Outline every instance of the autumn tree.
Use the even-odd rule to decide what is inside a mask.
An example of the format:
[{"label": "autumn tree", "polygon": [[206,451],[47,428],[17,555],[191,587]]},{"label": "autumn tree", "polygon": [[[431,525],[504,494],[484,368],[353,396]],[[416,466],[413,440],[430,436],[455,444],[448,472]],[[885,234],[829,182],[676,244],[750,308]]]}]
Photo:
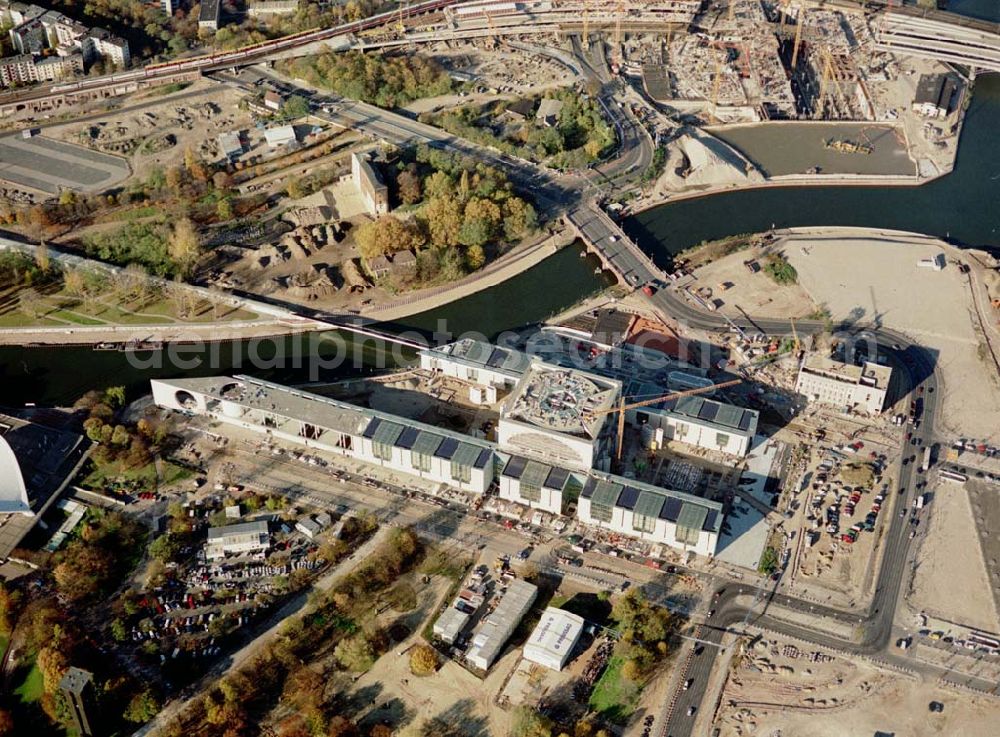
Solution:
[{"label": "autumn tree", "polygon": [[82,298],[85,294],[87,290],[87,285],[83,273],[77,269],[70,269],[65,272],[63,278],[63,287],[68,295],[78,298]]},{"label": "autumn tree", "polygon": [[397,182],[400,198],[404,204],[411,205],[420,201],[422,197],[422,187],[419,175],[414,171],[407,169],[400,173],[397,178]]},{"label": "autumn tree", "polygon": [[479,245],[471,245],[466,251],[466,262],[470,270],[474,271],[480,269],[485,264],[486,258],[484,249]]},{"label": "autumn tree", "polygon": [[504,212],[503,223],[504,234],[507,239],[513,241],[519,240],[529,234],[537,225],[537,215],[532,205],[515,196],[507,199],[504,203],[503,208]]},{"label": "autumn tree", "polygon": [[21,290],[18,294],[18,305],[21,312],[32,319],[38,318],[44,308],[44,302],[42,297],[36,289],[30,287]]},{"label": "autumn tree", "polygon": [[0,708],[0,737],[6,737],[14,735],[14,721],[9,711]]},{"label": "autumn tree", "polygon": [[38,245],[35,252],[35,260],[38,267],[43,274],[47,274],[51,267],[51,261],[47,244],[43,239]]},{"label": "autumn tree", "polygon": [[439,247],[451,247],[458,245],[462,226],[462,211],[459,203],[453,196],[441,196],[432,198],[421,211],[432,245]]},{"label": "autumn tree", "polygon": [[424,644],[418,644],[411,650],[410,659],[410,667],[412,674],[420,676],[425,676],[433,674],[436,670],[438,666],[438,658],[437,651],[431,646]]},{"label": "autumn tree", "polygon": [[131,698],[122,716],[128,721],[139,724],[145,723],[154,717],[158,712],[160,708],[160,704],[155,695],[149,688],[146,688]]},{"label": "autumn tree", "polygon": [[196,262],[200,255],[200,242],[196,228],[190,219],[185,217],[177,221],[170,236],[168,244],[168,253],[183,275],[188,275]]},{"label": "autumn tree", "polygon": [[358,229],[356,237],[359,249],[363,257],[368,261],[380,255],[390,254],[398,251],[417,248],[423,245],[423,237],[416,229],[393,216],[386,214],[375,221],[364,224]]},{"label": "autumn tree", "polygon": [[491,241],[495,236],[501,220],[501,212],[499,206],[492,201],[480,198],[471,198],[467,203],[464,210],[462,224],[459,236],[459,242],[467,246],[477,245],[482,246]]}]

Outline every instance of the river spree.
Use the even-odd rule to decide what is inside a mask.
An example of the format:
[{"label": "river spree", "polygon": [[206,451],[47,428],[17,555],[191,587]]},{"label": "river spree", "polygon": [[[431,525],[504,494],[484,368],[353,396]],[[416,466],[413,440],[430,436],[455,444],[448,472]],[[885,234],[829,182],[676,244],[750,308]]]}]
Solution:
[{"label": "river spree", "polygon": [[[758,232],[776,226],[851,225],[921,232],[950,238],[964,244],[1000,246],[1000,88],[1000,75],[981,77],[965,122],[955,172],[922,187],[814,187],[746,190],[681,201],[652,209],[629,219],[624,226],[661,265],[668,264],[672,254],[703,241],[739,233]],[[0,347],[0,405],[21,406],[26,403],[55,404],[70,402],[89,389],[123,383],[134,393],[145,392],[149,378],[240,371],[288,382],[313,380],[306,354],[332,355],[340,338],[332,335],[320,341],[290,338],[273,343],[252,341],[225,346],[215,363],[207,351],[185,357],[202,362],[186,369],[165,361],[137,369],[123,352],[94,352],[88,348],[40,348]],[[437,331],[439,319],[444,319],[451,335],[475,330],[486,337],[542,320],[609,284],[605,276],[594,273],[594,260],[579,257],[579,248],[572,245],[522,274],[492,288],[406,320],[397,329],[410,328],[426,333]],[[290,358],[274,368],[254,368],[247,359],[253,349],[265,358],[280,350],[288,357],[296,354],[296,340],[304,357],[298,366]],[[328,379],[369,370],[353,363],[323,369],[316,378]],[[363,356],[370,363],[371,350]]]},{"label": "river spree", "polygon": [[729,235],[764,231],[771,227],[816,226],[854,226],[902,230],[924,233],[954,240],[960,244],[1000,246],[1000,125],[1000,74],[979,77],[961,136],[955,172],[920,187],[880,187],[828,186],[740,190],[658,206],[628,219],[624,228],[662,265],[669,262],[670,257],[691,245]]}]

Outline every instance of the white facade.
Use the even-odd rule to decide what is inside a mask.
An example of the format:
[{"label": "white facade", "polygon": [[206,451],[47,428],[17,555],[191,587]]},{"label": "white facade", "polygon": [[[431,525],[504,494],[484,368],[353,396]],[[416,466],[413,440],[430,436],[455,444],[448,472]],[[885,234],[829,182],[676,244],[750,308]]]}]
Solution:
[{"label": "white facade", "polygon": [[582,617],[562,609],[549,607],[543,614],[539,623],[533,631],[524,647],[523,653],[526,660],[537,663],[553,670],[561,671],[568,660],[582,633],[585,623]]},{"label": "white facade", "polygon": [[216,560],[229,555],[236,555],[266,551],[270,546],[270,538],[267,521],[257,521],[216,528],[209,528],[205,555],[207,560]]},{"label": "white facade", "polygon": [[697,396],[689,396],[673,402],[668,406],[640,408],[628,411],[625,416],[630,423],[649,426],[652,433],[651,441],[658,446],[670,441],[675,441],[696,447],[720,452],[744,458],[749,451],[758,426],[759,414],[756,410],[747,409]]},{"label": "white facade", "polygon": [[32,516],[30,504],[20,466],[12,448],[4,437],[0,434],[0,515],[17,514]]},{"label": "white facade", "polygon": [[631,480],[611,476],[601,477],[594,475],[586,483],[578,501],[578,518],[584,523],[650,542],[690,551],[705,556],[714,556],[722,520],[722,504],[678,492],[672,492]]},{"label": "white facade", "polygon": [[293,126],[288,125],[265,130],[264,134],[266,142],[270,148],[276,148],[293,143],[297,140]]},{"label": "white facade", "polygon": [[470,615],[457,609],[452,606],[448,608],[438,617],[433,626],[433,634],[447,644],[453,644],[457,639],[469,621]]},{"label": "white facade", "polygon": [[273,15],[282,15],[293,14],[297,11],[298,5],[298,0],[248,0],[247,5],[247,14],[251,17],[257,17]]},{"label": "white facade", "polygon": [[522,352],[497,346],[470,338],[443,346],[419,350],[421,369],[482,386],[490,386],[509,389],[515,386],[534,359]]},{"label": "white facade", "polygon": [[871,415],[879,414],[884,406],[892,368],[865,361],[861,367],[842,362],[820,355],[810,355],[804,359],[797,378],[796,391],[805,396],[811,401],[861,412]]},{"label": "white facade", "polygon": [[395,416],[366,409],[248,377],[216,377],[205,379],[153,380],[151,384],[154,402],[160,407],[213,418],[229,424],[325,452],[347,456],[363,462],[474,493],[484,493],[492,483],[494,446],[487,442]]},{"label": "white facade", "polygon": [[499,495],[501,499],[555,514],[562,514],[564,492],[572,481],[572,475],[568,470],[551,466],[519,456],[511,456],[504,465],[499,477]]},{"label": "white facade", "polygon": [[610,464],[610,436],[614,431],[607,412],[615,406],[621,392],[621,382],[580,371],[536,363],[530,366],[504,403],[497,426],[498,444],[501,450],[533,458],[569,469],[582,470],[594,468],[607,469]]}]

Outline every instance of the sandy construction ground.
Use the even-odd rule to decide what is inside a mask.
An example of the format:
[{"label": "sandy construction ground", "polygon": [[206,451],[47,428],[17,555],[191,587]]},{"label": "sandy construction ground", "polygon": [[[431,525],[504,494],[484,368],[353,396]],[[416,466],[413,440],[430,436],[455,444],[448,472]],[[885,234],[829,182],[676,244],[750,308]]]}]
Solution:
[{"label": "sandy construction ground", "polygon": [[911,605],[932,615],[991,632],[998,630],[998,619],[974,525],[969,499],[965,487],[954,485],[940,485],[935,489],[933,501],[928,507],[930,528],[920,546],[912,594],[908,600]]},{"label": "sandy construction ground", "polygon": [[[1000,717],[1000,701],[946,689],[889,671],[881,671],[865,661],[854,661],[797,641],[776,640],[767,633],[735,666],[727,681],[715,723],[721,737],[742,737],[746,735],[780,735],[784,737],[841,737],[884,733],[910,737],[960,734],[964,737],[984,737],[995,734],[997,721]],[[928,706],[932,700],[944,704],[943,713],[930,713]]]},{"label": "sandy construction ground", "polygon": [[[938,352],[938,365],[942,372],[943,411],[936,416],[936,429],[959,436],[981,438],[994,443],[1000,440],[1000,381],[987,360],[974,326],[978,321],[967,279],[954,264],[959,252],[935,239],[915,234],[885,233],[856,228],[798,229],[775,245],[798,271],[798,285],[778,286],[764,273],[750,274],[743,261],[760,256],[760,250],[751,248],[733,253],[696,270],[694,287],[712,289],[712,297],[723,300],[721,311],[734,315],[742,311],[761,317],[804,317],[824,306],[835,321],[848,320],[861,326],[876,324],[901,331],[925,347]],[[948,265],[941,271],[916,266],[918,261],[944,253]]]},{"label": "sandy construction ground", "polygon": [[[995,374],[980,356],[979,343],[972,327],[975,316],[966,278],[954,265],[955,251],[936,240],[918,235],[884,234],[853,229],[816,234],[798,233],[785,242],[785,256],[798,271],[800,284],[816,303],[825,304],[835,320],[850,319],[862,325],[877,323],[901,331],[928,348],[939,351],[938,364],[943,373],[943,411],[937,416],[937,429],[968,436],[1000,440],[1000,391]],[[948,258],[948,266],[940,272],[916,266],[918,261],[942,253]]]},{"label": "sandy construction ground", "polygon": [[719,311],[732,317],[741,316],[741,310],[755,317],[806,317],[819,309],[800,284],[778,285],[764,272],[751,273],[743,262],[756,259],[763,266],[762,248],[752,247],[711,262],[694,270],[694,275],[697,281],[695,288],[708,288],[712,290],[712,297],[722,301]]}]

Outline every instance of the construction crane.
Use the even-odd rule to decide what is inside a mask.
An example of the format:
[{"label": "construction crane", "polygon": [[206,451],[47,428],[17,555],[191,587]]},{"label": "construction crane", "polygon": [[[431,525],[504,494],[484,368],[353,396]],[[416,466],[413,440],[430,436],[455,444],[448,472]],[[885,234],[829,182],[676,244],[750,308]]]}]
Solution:
[{"label": "construction crane", "polygon": [[796,31],[793,44],[793,53],[791,61],[791,69],[793,73],[796,67],[800,48],[802,29],[804,25],[805,15],[805,7],[800,5],[796,20]]},{"label": "construction crane", "polygon": [[590,8],[590,4],[589,0],[585,0],[583,15],[583,30],[582,34],[583,48],[587,49],[589,45],[589,24],[590,20],[589,16]]},{"label": "construction crane", "polygon": [[620,49],[622,41],[622,18],[625,13],[625,4],[624,0],[620,0],[617,4],[616,12],[614,36],[614,41],[616,52],[620,54]]},{"label": "construction crane", "polygon": [[720,49],[716,61],[711,101],[712,105],[711,117],[713,123],[718,123],[719,119],[717,115],[718,103],[718,99],[720,91],[722,68],[722,57],[725,52]]},{"label": "construction crane", "polygon": [[800,350],[800,341],[797,332],[794,318],[790,318],[790,323],[794,341],[794,350],[797,355]]},{"label": "construction crane", "polygon": [[616,459],[621,460],[623,444],[625,415],[626,411],[685,397],[704,393],[733,386],[742,383],[743,379],[736,379],[709,386],[696,388],[673,393],[637,402],[626,404],[624,397],[620,398],[619,406],[588,413],[591,418],[595,418],[614,413],[618,413],[617,441],[616,450]]}]

